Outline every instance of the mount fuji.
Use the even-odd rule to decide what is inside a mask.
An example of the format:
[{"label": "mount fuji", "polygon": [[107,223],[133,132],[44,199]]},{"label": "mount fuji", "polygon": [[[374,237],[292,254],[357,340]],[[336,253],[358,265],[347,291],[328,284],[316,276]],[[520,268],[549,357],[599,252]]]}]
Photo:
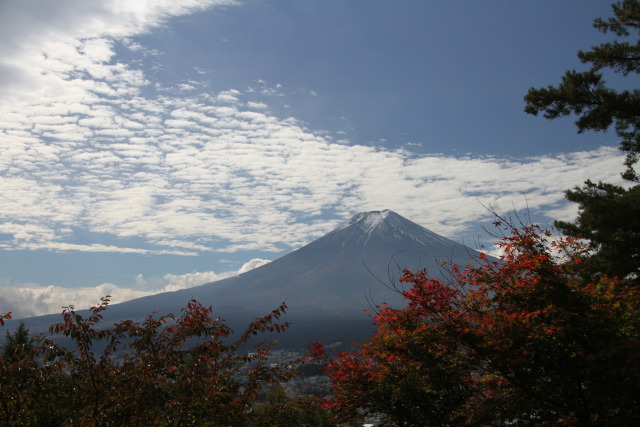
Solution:
[{"label": "mount fuji", "polygon": [[[177,313],[192,299],[213,307],[215,314],[225,319],[236,329],[241,329],[256,317],[267,314],[285,301],[289,307],[285,319],[293,324],[286,333],[278,336],[278,340],[299,342],[303,340],[363,340],[370,334],[372,322],[365,310],[375,304],[386,302],[397,307],[403,304],[402,296],[392,288],[400,286],[399,279],[403,269],[426,269],[430,275],[437,277],[441,274],[441,262],[446,261],[465,266],[479,255],[477,251],[447,239],[420,226],[389,210],[359,213],[350,220],[324,236],[291,253],[260,267],[237,276],[187,289],[148,296],[113,305],[105,313],[105,322],[111,323],[123,319],[140,320],[152,312],[160,314]],[[33,330],[46,330],[45,326],[61,320],[58,314],[25,319],[25,323]]]}]

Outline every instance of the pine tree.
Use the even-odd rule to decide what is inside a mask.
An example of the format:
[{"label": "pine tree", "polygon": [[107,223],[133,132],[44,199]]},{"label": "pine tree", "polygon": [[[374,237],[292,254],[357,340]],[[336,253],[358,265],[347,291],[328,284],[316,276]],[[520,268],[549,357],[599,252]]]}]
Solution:
[{"label": "pine tree", "polygon": [[12,333],[9,331],[6,332],[5,342],[2,353],[2,359],[7,362],[15,362],[32,355],[32,340],[28,329],[23,322],[20,322],[18,328]]},{"label": "pine tree", "polygon": [[[640,93],[638,89],[618,91],[606,86],[602,69],[608,69],[623,76],[640,73],[640,39],[633,43],[628,40],[616,40],[592,47],[590,51],[578,51],[578,57],[584,64],[591,64],[591,69],[581,72],[571,69],[562,77],[562,81],[557,87],[551,86],[539,89],[531,88],[525,97],[526,104],[525,112],[535,115],[544,111],[544,118],[553,119],[574,114],[578,116],[576,125],[580,133],[587,130],[605,131],[613,125],[617,134],[621,138],[620,149],[627,153],[625,179],[637,182],[638,177],[632,166],[640,160]],[[640,0],[625,0],[612,5],[615,16],[606,20],[599,18],[594,21],[594,27],[604,33],[612,33],[621,38],[632,38],[632,34],[637,36],[640,29]]]},{"label": "pine tree", "polygon": [[587,258],[592,267],[592,272],[626,278],[628,283],[640,284],[640,185],[627,189],[611,184],[587,181],[584,186],[567,191],[567,199],[580,205],[579,216],[575,222],[556,221],[556,226],[568,235],[589,241],[595,252]]},{"label": "pine tree", "polygon": [[585,64],[591,64],[587,71],[568,70],[560,84],[539,89],[531,88],[525,97],[525,112],[536,115],[542,112],[544,117],[550,119],[573,115],[578,117],[576,124],[579,133],[586,131],[605,131],[613,126],[620,139],[620,149],[626,153],[625,165],[626,169],[621,176],[633,185],[624,187],[607,183],[587,181],[583,186],[566,191],[566,199],[579,204],[579,214],[575,222],[556,221],[556,226],[567,235],[589,240],[594,255],[589,259],[593,268],[592,273],[619,276],[637,284],[640,280],[640,191],[637,186],[640,181],[634,166],[640,159],[640,89],[616,90],[606,85],[603,72],[607,70],[625,77],[640,72],[640,0],[625,0],[612,4],[614,16],[607,19],[598,18],[594,22],[594,27],[601,32],[614,34],[619,39],[594,46],[588,51],[578,51],[578,57]]}]

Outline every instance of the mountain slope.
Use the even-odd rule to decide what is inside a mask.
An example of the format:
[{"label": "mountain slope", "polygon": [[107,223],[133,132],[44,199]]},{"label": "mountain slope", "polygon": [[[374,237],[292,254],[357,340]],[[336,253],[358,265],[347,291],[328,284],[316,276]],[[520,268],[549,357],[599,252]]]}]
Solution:
[{"label": "mountain slope", "polygon": [[153,311],[162,314],[170,312],[177,313],[191,298],[212,306],[215,313],[237,325],[245,325],[251,318],[268,313],[286,299],[289,309],[287,320],[303,325],[305,330],[316,330],[318,325],[323,324],[329,329],[336,325],[343,329],[354,322],[369,327],[371,322],[364,310],[374,303],[388,302],[395,305],[403,304],[401,296],[389,288],[397,284],[402,268],[416,269],[425,268],[436,277],[439,273],[439,259],[465,265],[477,252],[438,235],[406,219],[392,211],[385,210],[359,214],[330,233],[291,253],[266,265],[234,277],[188,289],[140,298],[112,306],[107,311],[107,320],[127,319],[138,320]]}]

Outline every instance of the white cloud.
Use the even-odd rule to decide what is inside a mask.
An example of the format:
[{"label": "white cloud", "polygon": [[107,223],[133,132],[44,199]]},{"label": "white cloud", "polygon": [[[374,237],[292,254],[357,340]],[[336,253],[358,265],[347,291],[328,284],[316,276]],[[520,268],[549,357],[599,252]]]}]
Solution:
[{"label": "white cloud", "polygon": [[[242,110],[241,105],[219,104],[206,97],[166,97],[154,100],[132,95],[117,98],[100,97],[101,106],[78,113],[71,105],[66,115],[60,115],[61,105],[49,113],[39,107],[8,111],[11,123],[2,136],[10,148],[0,153],[5,204],[0,214],[0,230],[14,235],[13,247],[52,248],[75,250],[103,250],[95,245],[72,246],[60,231],[77,228],[124,237],[142,237],[158,251],[192,251],[195,240],[199,250],[224,251],[257,249],[276,250],[299,245],[302,236],[291,234],[292,226],[302,224],[310,230],[302,239],[316,237],[336,224],[310,224],[308,219],[322,212],[335,211],[348,215],[364,210],[391,208],[440,233],[453,235],[486,215],[478,200],[503,210],[526,196],[531,209],[560,209],[564,190],[589,178],[616,181],[621,162],[620,153],[611,147],[590,152],[516,160],[493,158],[457,158],[438,155],[416,156],[403,150],[384,150],[366,146],[337,144],[314,134],[292,120],[280,120],[263,112]],[[30,235],[15,224],[18,214],[22,225],[35,228]],[[233,91],[235,100],[242,95]],[[590,166],[597,163],[596,172]]]},{"label": "white cloud", "polygon": [[229,103],[234,104],[239,102],[240,100],[239,101],[238,95],[240,95],[240,91],[233,89],[229,90],[223,91],[217,95],[216,100],[223,103]]},{"label": "white cloud", "polygon": [[182,15],[213,6],[221,6],[237,4],[234,0],[217,0],[135,1],[117,0],[91,1],[59,0],[54,2],[39,0],[20,0],[0,3],[0,62],[0,99],[6,102],[14,102],[21,99],[26,95],[36,95],[33,88],[40,88],[39,92],[49,92],[55,84],[49,71],[69,73],[86,71],[95,77],[109,78],[114,69],[103,68],[96,66],[107,61],[114,55],[109,42],[114,38],[121,39],[147,31],[164,23],[168,17]]},{"label": "white cloud", "polygon": [[264,103],[260,102],[256,102],[250,101],[246,103],[248,107],[253,109],[264,110],[268,109],[268,105]]},{"label": "white cloud", "polygon": [[[175,89],[154,98],[144,97],[141,90],[151,77],[115,56],[114,42],[161,25],[168,17],[227,1],[67,2],[4,2],[0,8],[0,36],[8,41],[0,49],[0,199],[0,232],[12,238],[1,243],[3,249],[32,249],[194,254],[205,251],[223,252],[258,249],[266,251],[293,248],[322,235],[336,225],[318,217],[327,212],[346,217],[363,210],[392,209],[437,232],[454,238],[471,224],[488,217],[482,203],[505,211],[524,201],[535,212],[568,215],[576,211],[562,202],[564,190],[589,178],[616,182],[623,158],[615,148],[523,159],[477,158],[436,155],[417,156],[405,150],[388,150],[362,145],[337,143],[309,130],[293,118],[282,119],[270,114],[267,104],[249,97],[280,94],[284,87],[258,80],[256,88],[196,94]],[[116,238],[134,237],[144,242],[141,247],[72,240],[74,230],[107,234]],[[125,41],[139,51],[134,42]]]}]

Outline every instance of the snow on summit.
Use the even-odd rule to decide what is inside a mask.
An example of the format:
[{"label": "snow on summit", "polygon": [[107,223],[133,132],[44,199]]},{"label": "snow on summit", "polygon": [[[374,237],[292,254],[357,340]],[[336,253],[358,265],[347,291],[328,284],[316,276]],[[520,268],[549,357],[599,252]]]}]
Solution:
[{"label": "snow on summit", "polygon": [[380,211],[362,212],[356,215],[351,219],[340,227],[337,229],[342,229],[347,228],[350,226],[355,225],[362,229],[366,234],[368,234],[380,225],[387,217],[391,211],[387,209]]}]

